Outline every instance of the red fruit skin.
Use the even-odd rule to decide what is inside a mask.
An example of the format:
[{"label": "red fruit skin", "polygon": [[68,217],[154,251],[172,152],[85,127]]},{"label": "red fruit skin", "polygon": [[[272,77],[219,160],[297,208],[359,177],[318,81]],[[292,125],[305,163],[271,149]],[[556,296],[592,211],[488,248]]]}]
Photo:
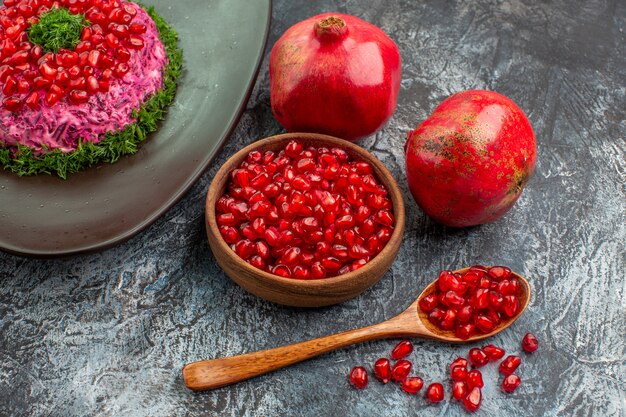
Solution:
[{"label": "red fruit skin", "polygon": [[[353,141],[372,134],[380,129],[395,111],[401,78],[401,58],[396,44],[379,28],[354,16],[337,13],[324,13],[299,22],[288,29],[274,45],[270,58],[270,95],[272,111],[280,124],[290,131],[297,131],[323,133]],[[345,26],[336,20],[326,20],[321,29],[316,23],[332,16],[345,22]]]},{"label": "red fruit skin", "polygon": [[412,194],[423,211],[437,222],[454,227],[466,227],[492,222],[502,217],[515,203],[534,170],[536,159],[536,140],[531,126],[524,112],[510,99],[495,92],[480,90],[469,90],[451,96],[442,102],[429,117],[413,131],[409,132],[405,146],[407,179]]}]

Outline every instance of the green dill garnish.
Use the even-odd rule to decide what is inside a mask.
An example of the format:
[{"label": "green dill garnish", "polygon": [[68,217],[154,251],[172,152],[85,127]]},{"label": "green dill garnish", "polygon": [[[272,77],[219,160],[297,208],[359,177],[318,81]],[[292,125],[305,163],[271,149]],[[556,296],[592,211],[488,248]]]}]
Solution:
[{"label": "green dill garnish", "polygon": [[163,88],[151,95],[132,115],[137,121],[128,125],[121,131],[106,133],[103,139],[97,144],[90,142],[79,142],[76,150],[65,154],[59,148],[40,156],[36,156],[31,148],[20,144],[14,152],[0,144],[0,166],[15,173],[20,176],[24,176],[43,173],[55,174],[64,179],[68,173],[73,173],[90,166],[103,162],[114,163],[122,156],[133,154],[137,151],[139,143],[145,140],[148,134],[157,130],[159,121],[165,117],[167,108],[174,100],[176,89],[176,80],[180,77],[182,70],[182,50],[177,46],[178,34],[155,11],[153,7],[145,9],[156,24],[160,39],[165,46],[168,62],[164,68],[163,81]]},{"label": "green dill garnish", "polygon": [[87,20],[82,14],[72,14],[67,8],[55,8],[46,12],[39,17],[39,22],[27,29],[30,42],[39,45],[47,52],[52,52],[57,53],[61,48],[72,49],[80,42],[82,29],[90,25]]}]

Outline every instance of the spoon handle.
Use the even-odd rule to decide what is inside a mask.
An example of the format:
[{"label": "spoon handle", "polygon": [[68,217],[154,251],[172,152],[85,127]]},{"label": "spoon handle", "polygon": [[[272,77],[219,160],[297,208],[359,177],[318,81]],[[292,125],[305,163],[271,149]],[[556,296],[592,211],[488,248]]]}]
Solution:
[{"label": "spoon handle", "polygon": [[417,335],[414,319],[409,321],[405,314],[400,315],[381,323],[337,334],[272,349],[235,356],[202,361],[187,364],[183,369],[183,376],[185,384],[188,388],[198,391],[211,389],[231,384],[273,371],[349,345],[384,338],[411,336]]}]

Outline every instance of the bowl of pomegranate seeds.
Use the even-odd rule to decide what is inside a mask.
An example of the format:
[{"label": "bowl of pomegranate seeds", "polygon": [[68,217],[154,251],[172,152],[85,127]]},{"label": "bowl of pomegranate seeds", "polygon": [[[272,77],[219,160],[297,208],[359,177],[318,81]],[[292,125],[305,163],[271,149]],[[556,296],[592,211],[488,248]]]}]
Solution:
[{"label": "bowl of pomegranate seeds", "polygon": [[206,203],[206,226],[209,243],[218,263],[231,279],[248,291],[270,301],[291,306],[313,307],[335,304],[354,297],[376,283],[390,267],[398,252],[404,230],[405,214],[402,194],[392,175],[378,159],[362,148],[344,140],[325,135],[306,133],[289,133],[260,140],[235,153],[217,172],[208,191]]}]

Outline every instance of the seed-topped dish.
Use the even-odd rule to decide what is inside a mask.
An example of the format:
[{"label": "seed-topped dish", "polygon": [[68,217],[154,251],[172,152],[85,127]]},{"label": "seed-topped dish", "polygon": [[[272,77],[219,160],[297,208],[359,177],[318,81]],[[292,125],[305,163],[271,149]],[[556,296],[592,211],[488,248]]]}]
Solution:
[{"label": "seed-topped dish", "polygon": [[163,118],[166,108],[173,100],[182,57],[175,32],[151,9],[145,10],[137,4],[122,0],[6,0],[0,9],[0,165],[21,175],[44,172],[57,174],[62,177],[85,166],[104,161],[113,162],[123,155],[135,152],[137,145],[150,132],[156,130],[156,122]]},{"label": "seed-topped dish", "polygon": [[221,235],[237,255],[253,266],[279,276],[298,279],[318,279],[340,275],[359,269],[380,252],[391,238],[395,223],[392,204],[386,188],[375,176],[373,167],[368,162],[351,157],[345,150],[334,147],[306,147],[296,140],[291,140],[279,151],[250,151],[246,159],[233,171],[225,192],[215,203],[216,220]]}]

